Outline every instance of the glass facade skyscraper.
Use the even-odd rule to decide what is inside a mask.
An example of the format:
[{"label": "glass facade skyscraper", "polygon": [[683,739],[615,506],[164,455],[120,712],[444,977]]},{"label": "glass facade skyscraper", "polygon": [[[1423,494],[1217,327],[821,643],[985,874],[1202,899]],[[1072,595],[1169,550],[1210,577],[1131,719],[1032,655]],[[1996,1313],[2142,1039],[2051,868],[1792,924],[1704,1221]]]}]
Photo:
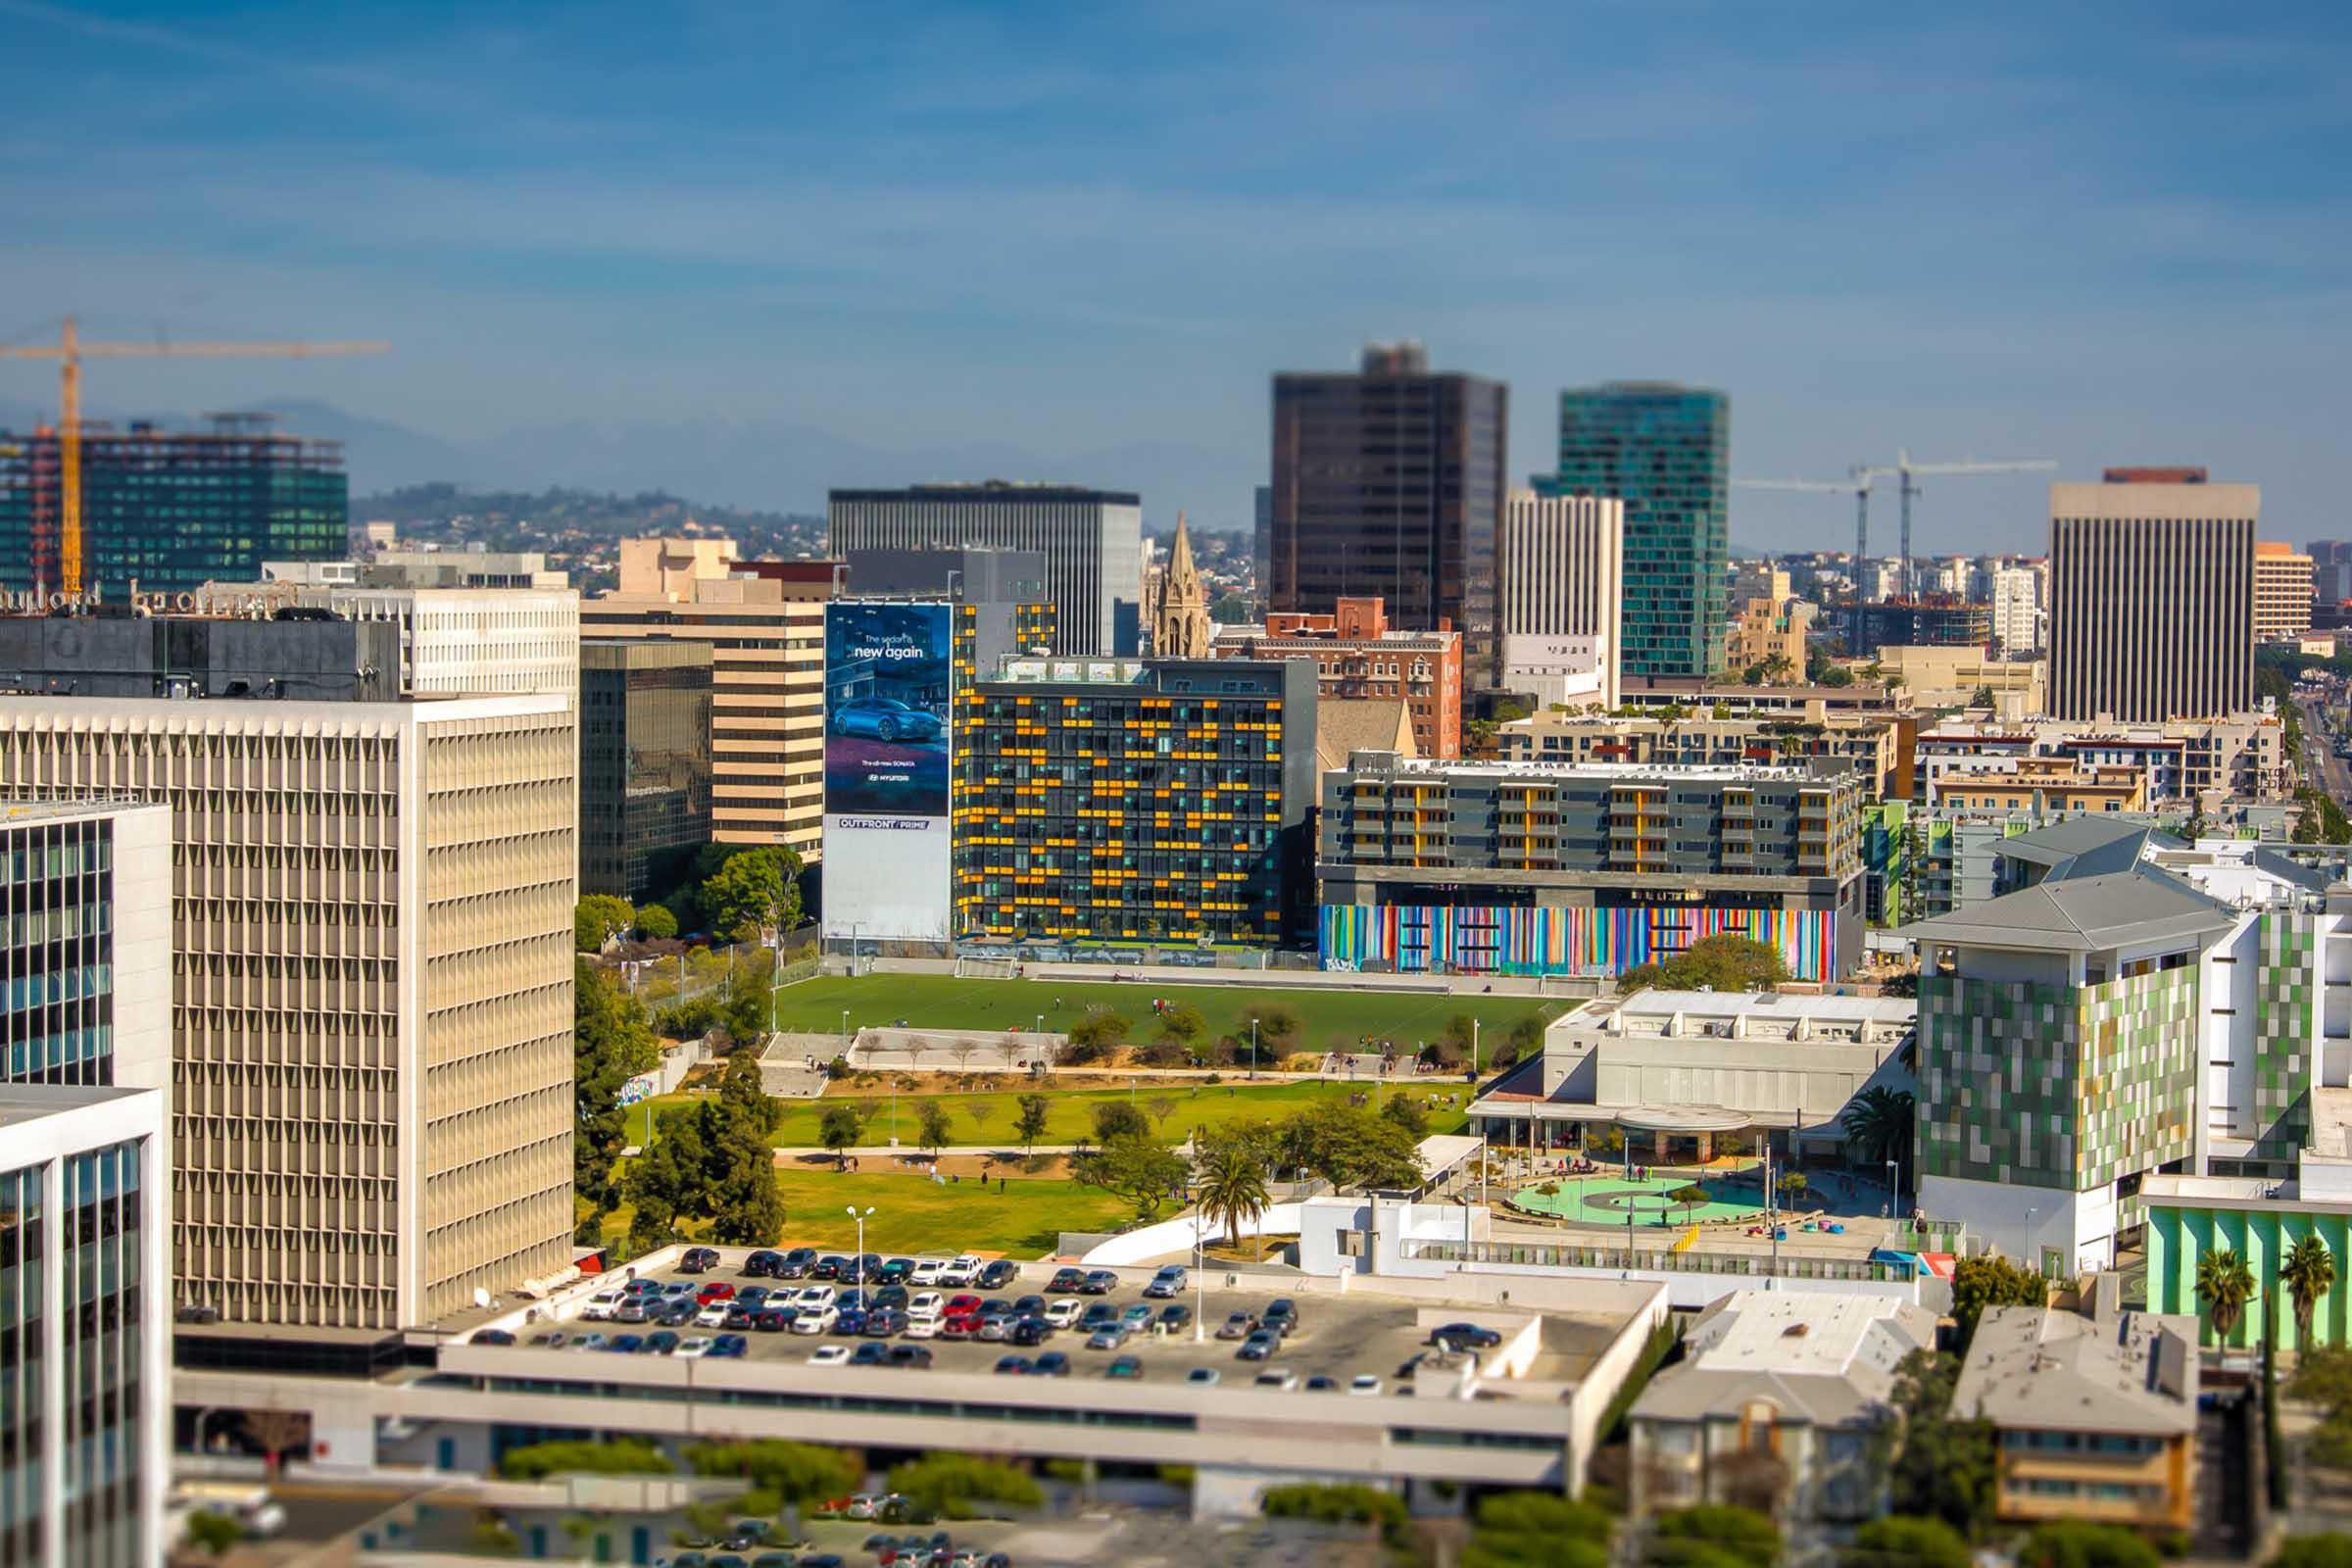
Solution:
[{"label": "glass facade skyscraper", "polygon": [[1623,502],[1622,673],[1627,676],[1708,675],[1723,669],[1728,610],[1729,399],[1722,392],[1659,382],[1611,382],[1561,393],[1558,473],[1536,478],[1536,488],[1547,495],[1613,497]]},{"label": "glass facade skyscraper", "polygon": [[580,644],[580,892],[639,900],[668,891],[711,833],[711,650],[708,642],[589,639]]}]

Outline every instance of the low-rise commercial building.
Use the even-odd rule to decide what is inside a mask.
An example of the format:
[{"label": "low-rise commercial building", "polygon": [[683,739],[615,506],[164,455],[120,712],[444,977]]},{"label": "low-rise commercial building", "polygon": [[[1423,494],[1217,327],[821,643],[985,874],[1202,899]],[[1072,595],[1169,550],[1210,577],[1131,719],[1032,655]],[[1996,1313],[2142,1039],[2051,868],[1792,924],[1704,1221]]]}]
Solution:
[{"label": "low-rise commercial building", "polygon": [[2143,776],[2147,804],[2185,802],[2217,807],[2225,802],[2261,802],[2280,799],[2285,787],[2283,721],[2269,713],[2247,713],[2210,720],[2179,720],[2156,724],[2063,720],[2044,717],[1950,718],[1920,732],[1914,744],[1915,766],[1931,803],[1949,793],[1971,795],[1975,774],[2014,775],[2022,759],[2057,760],[2082,769],[2129,768]]},{"label": "low-rise commercial building", "polygon": [[1314,661],[1321,698],[1327,700],[1400,700],[1408,706],[1419,755],[1432,758],[1455,758],[1461,753],[1463,656],[1461,635],[1446,625],[1432,631],[1393,630],[1379,598],[1341,598],[1334,613],[1275,612],[1260,626],[1219,626],[1212,637],[1213,656],[1222,659]]},{"label": "low-rise commercial building", "polygon": [[1989,692],[1996,704],[2026,716],[2046,711],[2047,662],[2042,659],[1992,658],[1980,646],[1888,645],[1878,648],[1872,657],[1887,679],[1898,682],[1921,708],[1969,707],[1981,694]]},{"label": "low-rise commercial building", "polygon": [[1358,753],[1348,769],[1324,774],[1316,855],[1321,903],[1320,956],[1325,968],[1398,971],[1609,974],[1682,950],[1710,934],[1740,934],[1779,948],[1792,974],[1818,979],[1846,973],[1859,958],[1862,919],[1859,828],[1864,780],[1851,768],[1827,760],[1797,767],[1676,768],[1592,763],[1406,761],[1389,754]]},{"label": "low-rise commercial building", "polygon": [[2057,1520],[2093,1521],[2157,1530],[2184,1530],[2193,1523],[2199,1389],[2198,1322],[2195,1316],[2125,1312],[2108,1321],[2035,1305],[1989,1307],[1980,1319],[1951,1400],[1954,1417],[1983,1419],[1992,1425],[2000,1457],[1995,1471],[1994,1513],[2002,1520],[2025,1525]]},{"label": "low-rise commercial building", "polygon": [[2140,812],[2150,806],[2145,773],[2130,764],[2082,766],[2066,758],[2024,756],[1999,770],[1953,772],[1931,784],[1926,796],[1929,807],[1949,806],[1982,811],[2021,810],[2043,814]]},{"label": "low-rise commercial building", "polygon": [[1879,1515],[1886,1508],[1886,1466],[1873,1460],[1895,1417],[1891,1400],[1896,1369],[1908,1354],[1935,1347],[1936,1316],[1922,1306],[1870,1296],[1796,1295],[1750,1289],[1728,1295],[1701,1311],[1685,1338],[1682,1362],[1656,1375],[1628,1415],[1633,1451],[1631,1499],[1636,1514],[1706,1503],[1745,1505],[1787,1526],[1851,1525]]},{"label": "low-rise commercial building", "polygon": [[997,944],[1094,945],[1148,942],[1272,946],[1302,939],[1311,906],[1309,822],[1314,801],[1318,675],[1306,662],[1007,660],[973,686],[954,761],[954,926],[959,940]]}]

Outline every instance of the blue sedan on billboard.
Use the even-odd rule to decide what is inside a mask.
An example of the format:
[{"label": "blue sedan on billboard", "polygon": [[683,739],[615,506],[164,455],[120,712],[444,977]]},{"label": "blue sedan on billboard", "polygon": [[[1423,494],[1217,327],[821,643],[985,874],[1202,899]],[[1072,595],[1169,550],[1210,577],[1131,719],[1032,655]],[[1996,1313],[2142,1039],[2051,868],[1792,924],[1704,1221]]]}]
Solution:
[{"label": "blue sedan on billboard", "polygon": [[832,714],[832,730],[839,735],[867,735],[886,742],[937,739],[942,732],[942,721],[933,713],[893,698],[870,698],[848,701],[837,706]]}]

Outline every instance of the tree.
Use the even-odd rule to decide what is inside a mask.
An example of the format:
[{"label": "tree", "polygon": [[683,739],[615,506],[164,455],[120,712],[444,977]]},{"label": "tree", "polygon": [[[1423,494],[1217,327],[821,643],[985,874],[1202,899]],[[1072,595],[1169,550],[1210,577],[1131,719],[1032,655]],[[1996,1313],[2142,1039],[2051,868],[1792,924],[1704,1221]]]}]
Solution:
[{"label": "tree", "polygon": [[579,900],[575,906],[575,949],[581,953],[598,953],[613,935],[630,929],[637,914],[626,900],[607,895],[590,895]]},{"label": "tree", "polygon": [[1898,1367],[1890,1399],[1900,1419],[1880,1440],[1895,1445],[1889,1470],[1891,1510],[1900,1514],[1937,1518],[1968,1540],[1978,1540],[1992,1517],[1997,1459],[1995,1434],[1989,1422],[1954,1415],[1950,1398],[1962,1365],[1962,1356],[1922,1350],[1910,1353]]},{"label": "tree", "polygon": [[918,1102],[918,1148],[937,1152],[950,1139],[950,1126],[948,1112],[937,1098],[928,1098]]},{"label": "tree", "polygon": [[1407,1189],[1419,1186],[1423,1176],[1416,1151],[1417,1142],[1401,1124],[1367,1107],[1330,1101],[1306,1107],[1278,1126],[1277,1137],[1283,1165],[1302,1166],[1338,1187]]},{"label": "tree", "polygon": [[1723,934],[1704,938],[1681,954],[1631,968],[1618,977],[1618,991],[1628,993],[1645,987],[1679,990],[1707,988],[1718,992],[1768,991],[1788,978],[1785,960],[1777,948],[1737,935]]},{"label": "tree", "polygon": [[1462,1559],[1463,1568],[1607,1568],[1614,1519],[1594,1502],[1569,1499],[1552,1493],[1529,1491],[1494,1494],[1480,1499],[1474,1532]]},{"label": "tree", "polygon": [[970,1454],[939,1452],[893,1467],[888,1476],[889,1489],[920,1507],[946,1518],[971,1518],[983,1502],[1021,1508],[1034,1508],[1044,1500],[1041,1489],[1029,1474],[1006,1464]]},{"label": "tree", "polygon": [[668,1456],[651,1442],[632,1438],[614,1438],[607,1441],[556,1440],[511,1447],[497,1460],[498,1475],[507,1480],[534,1481],[557,1475],[670,1475],[675,1469]]},{"label": "tree", "polygon": [[1041,1093],[1019,1095],[1016,1101],[1015,1134],[1022,1139],[1025,1152],[1034,1152],[1035,1145],[1048,1128],[1053,1106],[1052,1097]]},{"label": "tree", "polygon": [[1871,1520],[1856,1531],[1852,1544],[1838,1554],[1839,1568],[1972,1568],[1973,1554],[1967,1541],[1943,1519],[1898,1516]]},{"label": "tree", "polygon": [[2122,1526],[2060,1519],[2037,1526],[2020,1546],[2015,1560],[2019,1568],[2162,1568],[2162,1558],[2139,1533]]},{"label": "tree", "polygon": [[740,1045],[747,1045],[762,1039],[766,1031],[769,1004],[763,989],[747,984],[735,989],[731,998],[724,1003],[720,1010],[720,1020],[730,1040]]},{"label": "tree", "polygon": [[232,1516],[210,1510],[198,1510],[190,1515],[185,1526],[189,1544],[215,1555],[223,1553],[243,1540],[245,1535],[244,1527]]},{"label": "tree", "polygon": [[1521,1016],[1511,1027],[1503,1044],[1493,1052],[1491,1065],[1496,1068],[1506,1066],[1541,1050],[1545,1032],[1545,1020],[1541,1016],[1533,1013]]},{"label": "tree", "polygon": [[268,1476],[277,1477],[282,1457],[289,1450],[308,1450],[311,1435],[311,1417],[308,1411],[287,1409],[272,1405],[244,1412],[242,1424],[247,1435],[262,1451]]},{"label": "tree", "polygon": [[1704,1503],[1656,1515],[1645,1560],[1655,1568],[1769,1568],[1778,1558],[1781,1544],[1778,1529],[1767,1516],[1749,1509],[1726,1504]]},{"label": "tree", "polygon": [[1777,1186],[1786,1203],[1792,1207],[1801,1202],[1809,1185],[1808,1177],[1802,1171],[1787,1171],[1778,1179]]},{"label": "tree", "polygon": [[825,1148],[835,1152],[841,1165],[846,1167],[848,1150],[858,1145],[861,1129],[859,1114],[855,1107],[844,1102],[826,1107],[820,1121],[820,1141]]},{"label": "tree", "polygon": [[2195,1276],[2195,1295],[2204,1302],[2218,1344],[2226,1346],[2242,1319],[2244,1309],[2257,1294],[2256,1282],[2246,1261],[2232,1249],[2213,1249],[2200,1255]]},{"label": "tree", "polygon": [[715,1109],[715,1126],[709,1140],[700,1209],[711,1223],[710,1239],[722,1245],[764,1246],[778,1239],[786,1214],[775,1177],[774,1152],[770,1138],[783,1109],[764,1090],[757,1054],[741,1050],[729,1058]]},{"label": "tree", "polygon": [[1261,1511],[1268,1518],[1305,1520],[1328,1525],[1352,1524],[1377,1526],[1389,1545],[1401,1545],[1409,1515],[1402,1496],[1379,1487],[1362,1483],[1295,1483],[1266,1488],[1260,1498]]},{"label": "tree", "polygon": [[764,942],[797,924],[800,916],[799,877],[803,866],[799,855],[788,847],[770,846],[730,853],[715,874],[703,883],[699,897],[715,932],[741,939],[747,931]]},{"label": "tree", "polygon": [[602,1218],[618,1200],[612,1172],[626,1142],[626,1113],[619,1098],[628,1079],[655,1068],[660,1053],[641,1004],[584,958],[575,958],[575,1191],[593,1206],[590,1224],[601,1227]]},{"label": "tree", "polygon": [[1840,1112],[1839,1121],[1847,1136],[1852,1155],[1861,1163],[1881,1168],[1890,1159],[1897,1163],[1897,1175],[1907,1182],[1914,1141],[1915,1102],[1912,1093],[1874,1086],[1864,1090]]},{"label": "tree", "polygon": [[2316,1232],[2299,1239],[2288,1250],[2279,1268],[2279,1277],[2290,1293],[2299,1345],[2308,1344],[2317,1305],[2336,1282],[2336,1270],[2331,1251]]},{"label": "tree", "polygon": [[1179,1190],[1189,1169],[1182,1155],[1144,1137],[1129,1136],[1072,1155],[1069,1163],[1072,1176],[1082,1184],[1102,1188],[1132,1202],[1139,1219],[1149,1219],[1171,1194]]},{"label": "tree", "polygon": [[1288,1006],[1277,1004],[1265,1008],[1256,1014],[1260,1047],[1280,1055],[1292,1048],[1301,1028],[1298,1015]]},{"label": "tree", "polygon": [[861,1472],[844,1450],[782,1440],[751,1441],[688,1445],[683,1450],[684,1461],[700,1477],[744,1477],[761,1492],[772,1494],[787,1502],[803,1502],[847,1494],[856,1488]]},{"label": "tree", "polygon": [[1955,1264],[1952,1283],[1952,1311],[1957,1327],[1957,1352],[1965,1357],[1982,1314],[1989,1307],[2004,1305],[2046,1305],[2049,1292],[2047,1282],[2038,1273],[1999,1256],[1989,1254],[1963,1258]]},{"label": "tree", "polygon": [[1179,1102],[1172,1097],[1161,1095],[1145,1102],[1145,1109],[1152,1119],[1154,1131],[1163,1133],[1165,1120],[1179,1105]]},{"label": "tree", "polygon": [[1995,705],[1995,696],[1987,683],[1980,686],[1972,696],[1968,707],[1990,709]]},{"label": "tree", "polygon": [[650,904],[636,910],[636,923],[640,936],[648,940],[664,941],[674,939],[678,934],[679,924],[676,914],[666,906],[660,904]]},{"label": "tree", "polygon": [[1417,1096],[1398,1094],[1387,1099],[1381,1109],[1381,1114],[1403,1128],[1416,1144],[1429,1135],[1429,1118],[1426,1103]]},{"label": "tree", "polygon": [[1062,1058],[1067,1065],[1085,1065],[1099,1061],[1123,1045],[1131,1028],[1131,1020],[1124,1014],[1110,1008],[1098,1006],[1068,1031],[1068,1043]]},{"label": "tree", "polygon": [[1202,1219],[1220,1230],[1230,1245],[1237,1242],[1245,1229],[1254,1227],[1271,1203],[1262,1166],[1246,1145],[1237,1140],[1223,1143],[1210,1150],[1200,1173],[1199,1205]]},{"label": "tree", "polygon": [[1162,1038],[1187,1044],[1205,1035],[1207,1028],[1205,1017],[1198,1007],[1188,1003],[1180,1003],[1164,1009],[1158,1016],[1158,1032]]},{"label": "tree", "polygon": [[2352,1536],[2330,1532],[2290,1538],[2281,1542],[2277,1551],[2270,1559],[2269,1568],[2352,1568]]},{"label": "tree", "polygon": [[1099,1144],[1106,1146],[1122,1138],[1149,1138],[1150,1130],[1146,1116],[1137,1108],[1125,1101],[1106,1101],[1096,1103],[1092,1110],[1092,1121],[1096,1140]]}]

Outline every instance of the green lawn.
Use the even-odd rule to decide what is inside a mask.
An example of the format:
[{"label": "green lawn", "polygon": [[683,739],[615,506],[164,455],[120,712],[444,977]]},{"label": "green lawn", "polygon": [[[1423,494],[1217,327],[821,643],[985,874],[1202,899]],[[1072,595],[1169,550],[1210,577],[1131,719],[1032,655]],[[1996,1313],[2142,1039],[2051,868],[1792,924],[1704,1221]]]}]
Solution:
[{"label": "green lawn", "polygon": [[1469,1013],[1483,1026],[1482,1047],[1491,1051],[1523,1016],[1555,1017],[1570,1005],[1566,1000],[1489,995],[1447,996],[1300,988],[1237,988],[1204,985],[1079,984],[1051,980],[957,979],[951,976],[877,973],[859,977],[824,976],[783,986],[776,995],[777,1026],[785,1031],[839,1034],[847,1015],[848,1028],[904,1023],[914,1028],[1001,1030],[1016,1026],[1064,1032],[1098,1006],[1113,1008],[1133,1020],[1133,1041],[1152,1038],[1153,996],[1190,1004],[1202,1011],[1212,1040],[1228,1033],[1247,1040],[1251,1015],[1280,1006],[1302,1023],[1294,1050],[1354,1049],[1365,1037],[1392,1040],[1408,1053],[1441,1033],[1454,1013]]},{"label": "green lawn", "polygon": [[[1373,1090],[1336,1082],[1235,1083],[1215,1085],[1138,1086],[1132,1102],[1154,1121],[1159,1138],[1170,1143],[1186,1142],[1194,1128],[1240,1120],[1278,1119],[1310,1103]],[[903,1146],[912,1148],[918,1135],[921,1102],[934,1099],[948,1110],[951,1146],[1015,1148],[1016,1098],[1024,1089],[997,1092],[897,1097],[897,1134]],[[1048,1091],[1054,1104],[1043,1144],[1065,1144],[1093,1136],[1093,1105],[1103,1102],[1129,1100],[1126,1090]],[[1455,1096],[1457,1105],[1429,1104],[1432,1133],[1452,1133],[1464,1126],[1469,1086],[1456,1076],[1438,1084],[1387,1088],[1383,1095]],[[820,1123],[825,1106],[843,1101],[784,1101],[785,1115],[773,1141],[778,1147],[812,1148],[821,1146]],[[862,1096],[847,1101],[867,1113],[863,1143],[885,1145],[892,1135],[891,1096]],[[661,1108],[690,1102],[695,1096],[673,1094],[651,1102]],[[646,1113],[631,1109],[631,1137],[642,1139]]]},{"label": "green lawn", "polygon": [[[877,1210],[865,1227],[866,1250],[884,1254],[970,1250],[1031,1259],[1054,1250],[1059,1231],[1104,1231],[1132,1217],[1132,1208],[1120,1199],[1067,1180],[1011,1179],[1001,1196],[994,1183],[966,1182],[940,1186],[916,1175],[878,1175],[780,1169],[775,1178],[788,1214],[779,1246],[808,1246],[847,1251],[857,1243],[856,1226],[845,1211],[850,1205]],[[615,1243],[626,1236],[631,1212],[624,1206],[607,1218],[606,1236]]]}]

